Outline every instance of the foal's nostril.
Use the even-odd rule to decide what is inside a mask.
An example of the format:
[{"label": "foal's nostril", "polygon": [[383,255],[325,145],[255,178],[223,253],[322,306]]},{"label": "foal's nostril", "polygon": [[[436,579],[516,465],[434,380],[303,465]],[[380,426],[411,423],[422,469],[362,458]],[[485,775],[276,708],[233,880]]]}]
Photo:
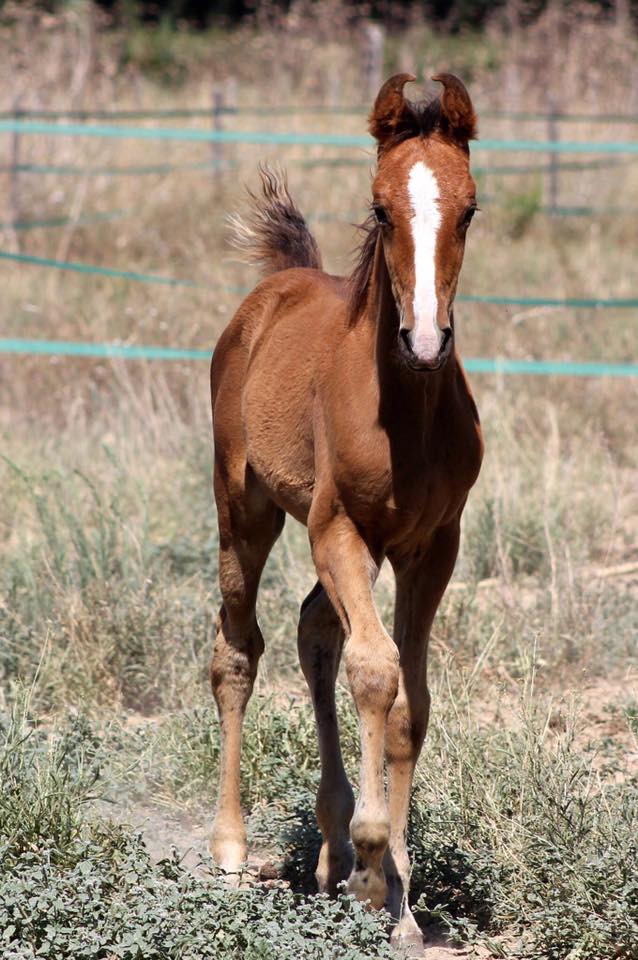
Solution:
[{"label": "foal's nostril", "polygon": [[410,331],[405,328],[400,328],[400,336],[409,353],[412,354],[413,350],[409,335]]},{"label": "foal's nostril", "polygon": [[448,345],[448,344],[452,337],[452,327],[447,327],[442,330],[443,337],[441,341],[440,350],[441,353],[444,352]]}]

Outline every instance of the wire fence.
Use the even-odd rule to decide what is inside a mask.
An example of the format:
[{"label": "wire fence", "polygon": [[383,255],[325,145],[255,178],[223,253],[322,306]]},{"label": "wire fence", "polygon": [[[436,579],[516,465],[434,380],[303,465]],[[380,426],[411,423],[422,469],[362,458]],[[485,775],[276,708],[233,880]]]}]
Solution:
[{"label": "wire fence", "polygon": [[[180,360],[184,361],[201,360],[211,361],[213,350],[187,349],[147,345],[19,339],[0,339],[0,353],[70,356],[84,358],[122,359],[129,360]],[[591,377],[611,377],[615,378],[638,377],[638,365],[592,362],[515,360],[497,357],[493,358],[465,358],[462,365],[469,372],[485,374],[502,374]]]},{"label": "wire fence", "polygon": [[[110,125],[71,123],[55,123],[31,120],[1,120],[0,133],[34,134],[52,136],[85,137],[109,139],[163,140],[182,142],[223,143],[287,146],[327,146],[341,148],[372,148],[374,142],[370,136],[326,133],[301,133],[288,131],[240,130],[159,127],[133,127]],[[511,139],[492,139],[476,140],[472,149],[480,151],[582,154],[638,154],[638,141],[586,141]]]},{"label": "wire fence", "polygon": [[[199,283],[191,279],[167,277],[162,275],[139,272],[73,261],[62,260],[0,250],[0,260],[10,261],[37,266],[128,281],[177,287],[218,290],[237,295],[246,295],[252,288],[215,284]],[[505,306],[549,307],[559,309],[638,309],[638,297],[624,298],[560,298],[537,296],[520,296],[477,294],[457,294],[455,298],[457,302]]]},{"label": "wire fence", "polygon": [[[171,141],[188,143],[235,144],[371,149],[373,142],[369,136],[258,130],[253,131],[221,129],[218,122],[213,129],[125,126],[52,121],[179,119],[230,115],[287,116],[298,114],[358,114],[366,111],[360,107],[300,107],[243,109],[216,102],[213,110],[204,108],[162,110],[86,111],[16,110],[0,113],[0,131],[16,137],[35,135]],[[545,153],[551,157],[546,165],[510,164],[473,168],[476,174],[502,174],[549,173],[554,179],[559,170],[584,170],[625,163],[638,152],[637,141],[600,141],[560,140],[556,137],[550,140],[488,139],[475,142],[474,151]],[[0,339],[0,352],[136,359],[209,359],[210,352],[180,348],[40,340]],[[22,163],[15,161],[0,168],[0,172],[40,175],[115,176],[165,175],[178,170],[215,170],[232,169],[234,162],[220,156],[203,162],[146,164],[122,167]],[[467,370],[484,373],[633,377],[638,376],[638,365],[626,364],[517,361],[500,358],[477,358],[466,361]],[[126,281],[175,287],[206,288],[211,286],[187,279],[0,250],[0,260]],[[592,298],[516,297],[498,294],[470,294],[456,296],[460,302],[506,306],[547,307],[557,309],[638,309],[638,297],[618,298]],[[638,123],[638,117],[484,111],[482,115],[520,121]],[[121,210],[104,213],[86,214],[77,218],[63,217],[0,224],[0,229],[23,230],[85,224],[114,219],[125,214]],[[614,211],[591,207],[561,207],[555,199],[544,211],[563,216],[585,216]],[[371,156],[314,158],[299,161],[308,166],[343,163],[370,164]],[[558,154],[598,154],[594,161],[557,161]],[[240,295],[249,291],[238,287],[222,287],[227,292]],[[329,217],[318,212],[316,219]]]},{"label": "wire fence", "polygon": [[[35,119],[44,120],[68,118],[78,120],[101,119],[133,120],[148,119],[186,119],[209,118],[216,113],[229,116],[289,117],[294,116],[363,116],[369,112],[369,105],[348,105],[342,106],[321,104],[309,105],[264,105],[247,107],[226,104],[222,101],[207,107],[185,108],[108,110],[100,109],[46,109],[16,107],[10,110],[0,111],[0,119]],[[541,122],[556,121],[562,123],[603,124],[638,124],[638,114],[592,114],[543,111],[524,111],[484,109],[478,108],[479,117],[498,120],[514,120],[520,122]]]}]

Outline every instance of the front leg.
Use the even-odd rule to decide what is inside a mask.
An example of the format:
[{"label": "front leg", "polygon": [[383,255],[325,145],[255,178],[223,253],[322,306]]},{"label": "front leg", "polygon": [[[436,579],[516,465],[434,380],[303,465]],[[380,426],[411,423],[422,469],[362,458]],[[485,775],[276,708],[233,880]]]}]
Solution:
[{"label": "front leg", "polygon": [[386,752],[390,825],[390,840],[384,863],[388,886],[387,908],[397,922],[391,938],[406,945],[422,943],[422,935],[408,904],[410,866],[407,848],[407,830],[410,796],[415,767],[423,744],[429,719],[430,697],[427,684],[427,647],[432,622],[454,567],[459,545],[459,517],[437,531],[425,554],[394,565],[397,583],[394,629],[394,638],[400,654],[399,692],[388,716],[386,736]]},{"label": "front leg", "polygon": [[309,519],[309,530],[315,563],[320,580],[341,620],[346,638],[344,656],[349,683],[359,718],[361,747],[360,792],[350,824],[350,835],[354,849],[355,862],[347,887],[359,900],[369,900],[374,909],[383,907],[388,894],[382,863],[390,835],[390,823],[384,789],[383,760],[386,720],[397,693],[399,676],[398,651],[381,622],[373,600],[372,589],[379,565],[353,523],[330,499],[324,506],[320,501],[314,502]]}]

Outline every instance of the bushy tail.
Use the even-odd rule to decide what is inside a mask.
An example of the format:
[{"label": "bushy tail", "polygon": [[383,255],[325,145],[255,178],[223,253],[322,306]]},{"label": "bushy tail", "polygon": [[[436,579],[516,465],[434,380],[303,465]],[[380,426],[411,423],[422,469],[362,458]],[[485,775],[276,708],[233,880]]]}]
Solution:
[{"label": "bushy tail", "polygon": [[322,268],[320,253],[316,242],[303,217],[289,194],[285,173],[260,164],[259,170],[262,189],[260,196],[249,191],[251,210],[245,218],[237,214],[228,218],[232,231],[231,244],[242,253],[248,261],[259,266],[263,276],[294,267]]}]

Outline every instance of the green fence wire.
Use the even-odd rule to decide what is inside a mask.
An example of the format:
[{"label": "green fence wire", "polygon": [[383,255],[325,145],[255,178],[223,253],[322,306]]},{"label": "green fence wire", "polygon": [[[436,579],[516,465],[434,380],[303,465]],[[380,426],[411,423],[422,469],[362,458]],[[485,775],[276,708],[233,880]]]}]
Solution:
[{"label": "green fence wire", "polygon": [[33,229],[50,228],[61,228],[68,225],[77,226],[89,225],[101,222],[108,222],[126,216],[126,211],[119,211],[87,213],[76,217],[62,215],[53,217],[30,220],[21,220],[0,222],[0,230],[28,231]]},{"label": "green fence wire", "polygon": [[[240,107],[221,104],[208,107],[186,108],[106,110],[100,109],[63,109],[55,110],[19,108],[0,112],[0,119],[31,119],[48,120],[66,118],[78,120],[101,119],[127,120],[209,118],[214,115],[248,116],[343,115],[367,115],[371,106],[361,105],[332,106],[319,104],[313,105],[301,105]],[[604,124],[638,124],[638,116],[629,114],[581,114],[485,109],[477,108],[478,116],[493,119],[507,119],[521,121],[533,121]]]},{"label": "green fence wire", "polygon": [[0,339],[0,353],[66,356],[101,358],[139,359],[158,360],[210,360],[213,351],[164,347],[121,344],[114,343],[110,344],[81,342],[21,339]]},{"label": "green fence wire", "polygon": [[113,176],[165,175],[176,171],[224,169],[230,169],[237,166],[236,162],[223,160],[218,161],[208,160],[209,161],[190,162],[173,164],[169,163],[125,166],[88,166],[67,164],[63,165],[49,165],[30,163],[5,164],[0,166],[0,172],[42,175],[73,176],[84,176],[88,177]]},{"label": "green fence wire", "polygon": [[[472,164],[472,173],[477,176],[490,175],[519,175],[567,171],[583,171],[601,169],[607,169],[613,166],[626,165],[635,161],[631,159],[624,159],[607,156],[605,158],[587,162],[571,161],[557,161],[551,164],[491,164],[487,166],[483,166]],[[338,157],[317,157],[300,161],[302,166],[307,168],[329,166],[351,166],[370,165],[372,160],[370,156],[358,157],[336,156]]]},{"label": "green fence wire", "polygon": [[[330,146],[344,148],[371,148],[373,144],[371,137],[339,134],[216,130],[157,127],[127,127],[103,125],[62,124],[33,121],[0,120],[0,132],[117,139],[168,140],[184,142],[235,143],[270,145]],[[509,140],[486,139],[475,143],[474,150],[517,152],[628,154],[638,154],[638,142]]]},{"label": "green fence wire", "polygon": [[100,266],[81,262],[60,260],[26,254],[0,251],[0,260],[11,261],[27,264],[86,274],[122,279],[129,281],[171,286],[198,287],[194,281],[164,277],[164,276],[114,268]]},{"label": "green fence wire", "polygon": [[[201,284],[191,280],[88,264],[83,262],[60,260],[28,254],[0,251],[0,260],[11,261],[37,266],[120,279],[128,281],[203,289],[222,289],[227,292],[239,295],[246,295],[251,288],[220,285]],[[460,294],[455,298],[459,302],[515,306],[587,309],[638,309],[638,297],[626,298],[585,298],[515,297],[506,295]]]},{"label": "green fence wire", "polygon": [[[0,165],[0,173],[13,173],[39,175],[78,176],[96,177],[101,176],[124,176],[165,175],[181,171],[235,170],[239,165],[239,161],[227,159],[121,166],[100,165],[91,166],[68,164],[42,164],[26,162]],[[579,171],[606,169],[636,161],[608,156],[600,160],[584,162],[558,161],[553,165],[545,164],[521,164],[507,165],[495,164],[487,166],[473,165],[472,172],[475,176],[544,174],[548,172]],[[372,162],[371,156],[342,157],[293,158],[294,162],[307,169],[329,167],[370,166]]]},{"label": "green fence wire", "polygon": [[[0,353],[67,356],[91,358],[157,360],[211,360],[212,350],[184,349],[157,346],[18,339],[0,339]],[[638,365],[592,362],[547,361],[513,360],[504,358],[468,358],[463,361],[464,368],[473,373],[592,377],[638,377]]]}]

